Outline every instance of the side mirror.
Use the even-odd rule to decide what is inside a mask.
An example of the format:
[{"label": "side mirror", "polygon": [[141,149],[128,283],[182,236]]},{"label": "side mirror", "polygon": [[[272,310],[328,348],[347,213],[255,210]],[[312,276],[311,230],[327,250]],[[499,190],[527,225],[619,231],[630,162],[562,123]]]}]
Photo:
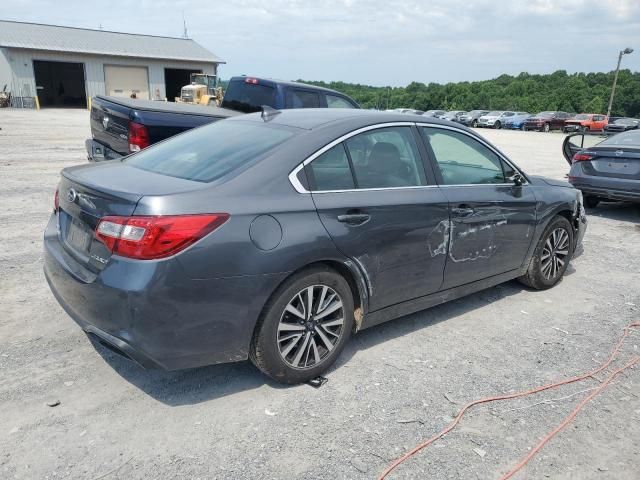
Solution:
[{"label": "side mirror", "polygon": [[511,176],[506,178],[511,182],[513,182],[515,186],[522,186],[524,183],[524,179],[522,175],[518,172],[516,172]]}]

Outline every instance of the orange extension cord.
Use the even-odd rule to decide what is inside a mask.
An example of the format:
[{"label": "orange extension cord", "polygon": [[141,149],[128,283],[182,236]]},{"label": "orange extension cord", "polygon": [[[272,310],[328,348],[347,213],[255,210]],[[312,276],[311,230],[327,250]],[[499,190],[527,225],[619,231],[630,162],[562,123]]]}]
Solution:
[{"label": "orange extension cord", "polygon": [[[624,328],[623,334],[613,349],[611,354],[606,362],[596,369],[588,373],[545,385],[526,391],[505,395],[482,398],[466,404],[453,421],[444,429],[429,439],[418,445],[395,461],[379,476],[377,480],[383,480],[402,463],[455,428],[467,410],[476,405],[502,400],[506,400],[526,396],[563,385],[574,383],[592,377],[604,370],[615,360],[624,341],[634,328],[640,327],[640,323],[631,323]],[[545,436],[531,452],[527,455],[511,470],[502,476],[500,480],[506,480],[510,478],[524,467],[546,443],[571,422],[579,412],[587,403],[608,386],[613,379],[625,370],[632,367],[640,362],[640,356],[635,356],[630,362],[610,374],[593,392],[583,399],[571,413],[554,429]]]}]

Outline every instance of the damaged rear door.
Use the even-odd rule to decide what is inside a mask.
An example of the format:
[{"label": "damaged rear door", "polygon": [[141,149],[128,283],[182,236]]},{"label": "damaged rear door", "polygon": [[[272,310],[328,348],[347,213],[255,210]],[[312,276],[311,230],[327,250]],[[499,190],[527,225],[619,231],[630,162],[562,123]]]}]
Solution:
[{"label": "damaged rear door", "polygon": [[370,310],[372,311],[436,292],[441,288],[446,256],[448,213],[448,203],[432,178],[427,177],[417,144],[415,128],[403,124],[385,127],[370,127],[346,140],[331,147],[312,160],[305,169],[319,217],[338,249],[356,262],[366,278],[370,289]]},{"label": "damaged rear door", "polygon": [[455,129],[440,127],[426,127],[421,129],[436,171],[441,188],[449,203],[450,215],[449,247],[445,270],[443,288],[450,288],[520,268],[529,248],[536,220],[536,200],[532,190],[525,181],[523,185],[517,185],[511,178],[517,171],[491,148],[465,132]]}]

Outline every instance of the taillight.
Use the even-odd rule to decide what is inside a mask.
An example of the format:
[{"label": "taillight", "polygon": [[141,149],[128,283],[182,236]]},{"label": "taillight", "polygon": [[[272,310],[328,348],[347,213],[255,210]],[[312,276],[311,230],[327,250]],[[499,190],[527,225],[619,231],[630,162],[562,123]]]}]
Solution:
[{"label": "taillight", "polygon": [[59,209],[59,191],[57,187],[54,196],[54,213],[57,213]]},{"label": "taillight", "polygon": [[136,259],[145,260],[164,258],[178,253],[202,238],[227,221],[229,214],[223,213],[214,214],[165,216],[137,216],[127,217],[111,216],[103,217],[97,226],[95,234],[113,254]]},{"label": "taillight", "polygon": [[129,152],[132,153],[137,152],[149,146],[150,144],[150,140],[149,133],[147,127],[143,125],[136,122],[129,122],[128,136],[129,146]]},{"label": "taillight", "polygon": [[583,153],[576,153],[573,157],[573,163],[574,163],[582,161],[586,161],[590,160],[594,158],[592,155]]}]

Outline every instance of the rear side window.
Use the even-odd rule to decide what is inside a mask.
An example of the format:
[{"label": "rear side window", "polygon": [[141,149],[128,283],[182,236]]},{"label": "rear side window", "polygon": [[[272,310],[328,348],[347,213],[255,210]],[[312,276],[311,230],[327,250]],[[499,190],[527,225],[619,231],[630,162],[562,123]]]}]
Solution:
[{"label": "rear side window", "polygon": [[311,182],[315,191],[349,190],[355,188],[355,186],[348,159],[344,146],[340,143],[319,156],[310,163],[307,169],[311,177]]},{"label": "rear side window", "polygon": [[228,108],[247,113],[258,112],[262,110],[262,106],[265,105],[275,108],[275,90],[273,87],[256,83],[258,80],[248,78],[244,80],[235,80],[230,82],[223,98],[223,107]]},{"label": "rear side window", "polygon": [[352,162],[358,188],[385,188],[419,186],[427,184],[424,170],[411,127],[389,127],[364,132],[346,140],[346,145]]},{"label": "rear side window", "polygon": [[243,165],[256,160],[294,135],[293,131],[276,125],[238,121],[222,121],[197,128],[145,149],[125,160],[127,164],[147,171],[194,181],[209,182],[217,179]]},{"label": "rear side window", "polygon": [[330,108],[355,108],[355,106],[345,99],[341,97],[333,95],[328,94],[326,95],[327,107]]},{"label": "rear side window", "polygon": [[304,90],[292,89],[289,93],[289,102],[290,108],[320,108],[320,99],[318,93]]}]

